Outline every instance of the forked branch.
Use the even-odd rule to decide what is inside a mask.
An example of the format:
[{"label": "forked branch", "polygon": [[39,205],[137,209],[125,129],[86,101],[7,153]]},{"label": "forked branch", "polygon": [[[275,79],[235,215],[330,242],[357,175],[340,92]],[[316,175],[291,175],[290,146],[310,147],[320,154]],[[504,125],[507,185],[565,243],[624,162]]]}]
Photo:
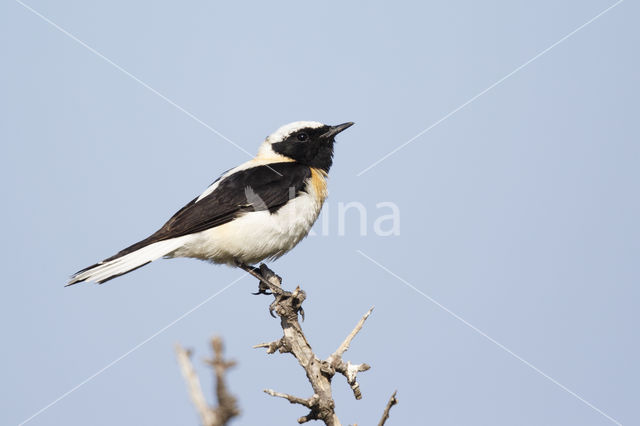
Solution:
[{"label": "forked branch", "polygon": [[[275,300],[270,306],[270,310],[280,317],[283,337],[273,342],[258,344],[253,348],[266,348],[269,354],[277,352],[292,354],[304,370],[314,392],[312,396],[307,398],[302,398],[268,389],[264,390],[269,395],[286,399],[291,403],[298,404],[310,409],[308,414],[298,419],[299,424],[313,420],[319,420],[330,426],[338,426],[340,422],[335,412],[335,403],[332,397],[331,380],[336,373],[340,373],[346,378],[354,393],[355,399],[361,399],[362,395],[357,380],[357,373],[365,371],[371,367],[367,364],[353,364],[349,361],[345,362],[342,357],[349,347],[354,338],[362,328],[366,320],[371,314],[373,307],[363,316],[355,327],[333,354],[325,360],[321,360],[316,356],[304,334],[298,319],[298,313],[302,313],[302,304],[306,297],[305,292],[298,287],[292,292],[284,291],[281,286],[282,279],[263,264],[261,264],[258,278],[260,282],[259,293],[273,295]],[[257,271],[253,270],[254,276],[258,275]]]},{"label": "forked branch", "polygon": [[175,348],[179,365],[184,378],[187,384],[189,393],[193,403],[200,417],[203,426],[223,426],[232,418],[239,415],[240,411],[238,407],[236,398],[229,393],[225,379],[226,371],[235,365],[235,361],[225,361],[223,358],[223,349],[222,340],[218,337],[214,337],[211,342],[214,354],[214,358],[205,362],[212,366],[214,370],[216,379],[216,396],[218,401],[218,405],[214,407],[210,406],[206,401],[197,375],[191,361],[191,353],[183,348],[177,343]]},{"label": "forked branch", "polygon": [[[321,360],[316,356],[302,330],[298,315],[305,319],[302,305],[307,295],[298,286],[292,293],[281,288],[282,279],[262,263],[259,269],[239,264],[238,266],[244,269],[259,280],[258,294],[273,295],[274,299],[269,308],[270,314],[274,313],[279,317],[283,335],[280,339],[267,343],[258,344],[253,348],[265,348],[268,355],[276,352],[292,354],[304,370],[314,393],[309,397],[303,398],[269,389],[263,391],[269,395],[285,399],[291,403],[301,405],[309,410],[308,414],[299,418],[298,423],[320,420],[329,426],[341,426],[335,411],[335,403],[332,396],[331,382],[336,373],[343,375],[350,386],[356,399],[362,399],[362,394],[357,379],[357,373],[369,370],[370,366],[365,363],[355,364],[343,360],[343,355],[349,348],[354,338],[362,329],[365,322],[373,311],[373,307],[366,312],[346,338],[328,358]],[[236,399],[228,391],[225,380],[226,371],[236,363],[224,360],[222,354],[223,350],[220,338],[212,339],[214,358],[206,362],[214,368],[216,379],[216,393],[218,404],[215,408],[208,405],[203,394],[199,380],[191,362],[190,353],[177,344],[176,351],[181,370],[189,389],[189,393],[204,426],[222,426],[239,413]],[[398,402],[394,391],[384,410],[379,426],[384,425],[388,418],[391,407]]]}]

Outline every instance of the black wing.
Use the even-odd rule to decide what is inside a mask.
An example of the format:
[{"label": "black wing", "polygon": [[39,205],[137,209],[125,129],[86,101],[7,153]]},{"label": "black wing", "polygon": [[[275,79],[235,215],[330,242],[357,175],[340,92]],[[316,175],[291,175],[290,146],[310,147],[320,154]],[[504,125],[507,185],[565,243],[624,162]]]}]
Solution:
[{"label": "black wing", "polygon": [[198,232],[227,223],[243,213],[253,211],[268,210],[273,213],[297,195],[303,190],[307,179],[312,176],[309,167],[292,162],[283,162],[259,166],[239,171],[223,179],[215,190],[199,201],[193,200],[179,211],[155,234],[157,241],[181,236]]},{"label": "black wing", "polygon": [[309,167],[293,162],[282,162],[259,166],[239,171],[221,180],[216,189],[198,202],[196,197],[170,218],[159,230],[149,237],[124,249],[103,262],[109,261],[137,250],[152,243],[202,231],[227,223],[245,212],[267,210],[273,213],[302,191],[311,173]]}]

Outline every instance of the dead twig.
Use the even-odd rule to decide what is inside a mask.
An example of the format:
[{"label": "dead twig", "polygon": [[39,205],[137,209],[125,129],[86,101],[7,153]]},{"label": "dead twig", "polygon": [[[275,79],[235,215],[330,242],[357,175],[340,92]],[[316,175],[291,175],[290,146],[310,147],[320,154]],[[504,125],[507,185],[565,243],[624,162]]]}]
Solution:
[{"label": "dead twig", "polygon": [[345,376],[354,393],[355,398],[358,400],[362,398],[362,396],[359,385],[356,380],[356,376],[358,372],[367,371],[371,367],[367,364],[351,364],[348,360],[346,363],[342,360],[342,356],[349,347],[351,342],[356,335],[362,328],[366,320],[372,312],[375,307],[371,307],[367,313],[362,317],[351,333],[347,336],[343,342],[333,354],[327,358],[326,362],[333,367],[335,371],[340,373]]},{"label": "dead twig", "polygon": [[378,426],[383,426],[388,418],[389,418],[390,411],[392,407],[398,403],[396,396],[397,391],[394,391],[394,392],[387,403],[381,419],[379,423],[378,422]]},{"label": "dead twig", "polygon": [[[284,291],[281,286],[282,279],[262,263],[260,267],[259,279],[261,284],[258,293],[264,294],[265,286],[269,289],[275,300],[270,306],[270,312],[275,312],[280,319],[283,335],[279,340],[254,346],[254,348],[266,348],[268,353],[289,353],[293,355],[304,370],[315,394],[308,398],[302,398],[268,389],[264,391],[269,395],[286,399],[291,403],[298,404],[310,409],[308,414],[298,419],[299,424],[314,420],[319,420],[330,426],[337,426],[341,424],[335,412],[335,403],[332,397],[331,381],[336,372],[344,375],[352,388],[357,400],[362,397],[356,378],[357,373],[368,370],[370,366],[366,364],[353,364],[343,361],[342,356],[349,347],[354,337],[362,328],[364,323],[371,313],[373,308],[366,313],[334,353],[325,360],[320,360],[314,353],[301,328],[298,318],[298,313],[303,314],[302,304],[306,297],[305,292],[298,287],[292,292]],[[257,276],[257,271],[253,271]]]},{"label": "dead twig", "polygon": [[[302,305],[306,297],[305,292],[298,287],[292,292],[282,289],[282,279],[262,263],[259,268],[238,264],[244,269],[259,280],[258,294],[272,295],[274,300],[269,307],[270,315],[279,317],[283,335],[280,339],[270,342],[257,344],[253,348],[265,348],[268,354],[278,352],[292,354],[304,370],[313,390],[312,396],[303,398],[269,389],[264,390],[268,395],[285,399],[293,404],[301,405],[309,409],[308,414],[299,418],[298,423],[304,423],[314,420],[319,420],[330,426],[340,426],[341,424],[335,412],[335,403],[332,396],[331,382],[336,373],[343,375],[350,386],[356,399],[362,399],[362,394],[357,380],[357,373],[369,370],[370,366],[365,363],[353,364],[349,361],[344,362],[343,357],[355,337],[361,330],[374,308],[370,308],[334,352],[324,361],[316,356],[302,330],[298,315],[304,320]],[[236,364],[232,361],[225,361],[223,357],[223,348],[221,338],[215,337],[211,342],[215,358],[205,361],[214,368],[216,380],[216,394],[218,405],[213,407],[208,404],[202,390],[200,382],[191,362],[191,353],[176,344],[176,351],[179,365],[188,387],[189,393],[204,426],[222,426],[227,424],[229,420],[239,414],[236,398],[229,393],[225,379],[226,371]],[[388,418],[391,407],[397,403],[395,391],[387,404],[378,426],[383,426]]]},{"label": "dead twig", "polygon": [[209,406],[204,395],[197,375],[191,361],[191,353],[183,348],[177,343],[175,348],[179,365],[184,378],[187,384],[190,396],[202,421],[203,426],[222,426],[227,424],[230,419],[238,415],[240,411],[238,407],[236,398],[230,394],[226,385],[225,378],[226,371],[235,365],[235,361],[225,361],[222,356],[223,352],[222,340],[218,337],[214,337],[211,342],[214,354],[214,358],[205,362],[212,366],[214,370],[216,378],[216,396],[219,404],[215,407]]}]

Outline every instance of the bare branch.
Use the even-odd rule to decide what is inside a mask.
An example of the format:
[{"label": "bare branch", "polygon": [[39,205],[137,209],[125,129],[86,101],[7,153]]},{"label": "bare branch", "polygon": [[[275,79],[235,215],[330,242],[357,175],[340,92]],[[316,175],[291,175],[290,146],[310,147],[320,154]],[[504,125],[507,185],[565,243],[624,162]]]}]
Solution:
[{"label": "bare branch", "polygon": [[351,364],[342,360],[342,356],[349,347],[353,339],[362,328],[366,320],[371,314],[373,307],[364,315],[353,330],[333,354],[326,360],[320,360],[314,353],[301,328],[298,318],[298,313],[303,314],[302,304],[306,297],[306,293],[298,287],[292,292],[284,291],[281,286],[282,279],[262,263],[258,274],[257,269],[250,269],[254,276],[259,275],[260,285],[258,293],[264,294],[265,287],[269,289],[276,300],[270,305],[270,312],[275,312],[280,318],[284,336],[279,340],[269,343],[263,343],[253,347],[258,348],[267,348],[267,353],[273,353],[278,350],[282,353],[291,353],[305,371],[314,392],[313,396],[309,398],[302,398],[269,390],[264,391],[270,395],[281,397],[292,403],[302,405],[312,410],[308,415],[297,420],[302,423],[312,420],[321,420],[327,425],[341,425],[334,410],[335,404],[332,396],[331,381],[336,372],[345,376],[353,391],[356,398],[361,400],[362,396],[356,377],[358,372],[367,371],[370,367],[366,364]]},{"label": "bare branch", "polygon": [[190,357],[190,351],[187,351],[178,344],[176,344],[175,349],[179,365],[183,376],[187,384],[190,397],[199,415],[204,426],[212,425],[216,424],[217,419],[214,413],[209,407],[203,394],[199,379],[191,362]]},{"label": "bare branch", "polygon": [[217,336],[212,339],[211,343],[214,353],[214,359],[205,361],[214,368],[216,379],[216,394],[218,402],[218,406],[214,410],[221,419],[221,424],[226,424],[232,418],[240,414],[240,411],[237,405],[237,399],[229,393],[226,383],[225,378],[226,371],[236,365],[236,361],[225,361],[223,357],[223,346],[222,339]]},{"label": "bare branch", "polygon": [[[264,264],[257,268],[247,265],[237,264],[259,280],[258,294],[272,295],[274,300],[269,307],[270,314],[275,317],[274,312],[279,316],[283,335],[279,340],[257,344],[252,348],[265,348],[268,355],[276,352],[292,354],[304,370],[313,390],[313,395],[307,399],[269,389],[264,390],[268,395],[285,399],[291,403],[300,405],[310,410],[308,414],[299,418],[297,423],[304,423],[318,419],[328,426],[340,426],[341,424],[335,412],[335,405],[332,395],[331,381],[337,372],[345,377],[357,400],[363,398],[357,379],[357,373],[369,370],[370,366],[365,363],[353,364],[349,361],[345,362],[342,358],[372,312],[374,307],[368,310],[336,350],[324,361],[316,356],[303,332],[298,319],[298,314],[304,319],[302,304],[306,298],[305,292],[299,286],[292,292],[284,290],[281,285],[282,279]],[[219,405],[213,408],[207,404],[197,375],[191,362],[191,353],[176,344],[176,351],[179,365],[188,387],[191,398],[200,416],[203,426],[224,426],[232,418],[239,414],[236,398],[229,393],[225,380],[226,371],[236,364],[232,361],[225,361],[223,357],[223,346],[220,338],[214,337],[211,342],[215,358],[205,361],[214,368],[216,380],[216,395]],[[379,425],[383,425],[389,417],[390,408],[397,403],[394,392],[386,407]]]},{"label": "bare branch", "polygon": [[359,364],[352,364],[349,362],[345,363],[344,361],[340,360],[337,362],[334,361],[334,367],[335,371],[345,376],[354,394],[354,397],[358,400],[362,399],[362,395],[360,389],[359,384],[356,380],[357,373],[369,370],[371,368],[367,363]]},{"label": "bare branch", "polygon": [[356,335],[362,328],[365,322],[372,312],[375,306],[372,306],[367,313],[365,313],[358,323],[349,335],[345,339],[336,351],[332,354],[330,358],[340,358],[349,347],[351,342]]},{"label": "bare branch", "polygon": [[396,405],[398,402],[396,395],[397,391],[394,391],[394,392],[390,398],[386,406],[381,419],[379,423],[378,422],[378,426],[383,426],[388,418],[389,418],[390,411],[392,406]]},{"label": "bare branch", "polygon": [[207,403],[201,388],[200,382],[190,359],[190,352],[185,350],[177,344],[175,348],[179,365],[188,387],[191,398],[200,416],[203,426],[222,426],[227,424],[230,419],[238,415],[240,412],[237,405],[237,400],[228,391],[225,380],[226,369],[227,370],[235,365],[235,361],[225,361],[222,356],[223,350],[222,340],[218,337],[214,337],[211,342],[214,354],[214,359],[205,361],[214,368],[216,379],[216,395],[218,402],[218,407],[210,407]]},{"label": "bare branch", "polygon": [[291,402],[305,406],[311,410],[309,414],[297,420],[301,423],[312,420],[320,420],[330,426],[339,426],[340,422],[334,410],[335,404],[332,396],[331,379],[335,372],[330,366],[316,357],[301,328],[297,314],[302,312],[302,304],[306,297],[306,293],[298,287],[292,292],[282,290],[281,285],[282,279],[264,265],[260,266],[261,283],[268,282],[275,300],[270,307],[270,311],[274,311],[280,318],[283,332],[283,337],[279,340],[270,344],[262,344],[256,346],[268,348],[269,353],[275,352],[276,348],[282,353],[291,353],[305,371],[314,393],[311,398],[301,398],[290,395],[267,391],[270,395],[283,397]]},{"label": "bare branch", "polygon": [[270,354],[274,353],[279,349],[283,348],[284,343],[282,339],[268,343],[263,343],[256,345],[253,346],[254,350],[256,348],[267,348],[267,353]]},{"label": "bare branch", "polygon": [[342,356],[348,349],[353,339],[362,328],[366,320],[372,312],[375,307],[371,307],[363,316],[352,331],[338,348],[325,362],[333,368],[337,372],[344,375],[352,390],[356,399],[360,400],[362,396],[359,384],[356,380],[356,376],[358,372],[367,371],[371,367],[367,364],[351,364],[349,361],[345,363],[342,359]]},{"label": "bare branch", "polygon": [[319,396],[315,395],[310,398],[305,399],[293,396],[288,394],[277,392],[271,389],[262,390],[271,396],[276,397],[287,399],[290,403],[295,404],[299,404],[304,406],[308,408],[312,408]]}]

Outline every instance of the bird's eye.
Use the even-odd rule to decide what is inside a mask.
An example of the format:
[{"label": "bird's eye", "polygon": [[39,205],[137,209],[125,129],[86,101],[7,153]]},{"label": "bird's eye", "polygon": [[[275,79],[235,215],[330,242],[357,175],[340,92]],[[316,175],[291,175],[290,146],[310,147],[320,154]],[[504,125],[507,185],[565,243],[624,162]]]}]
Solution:
[{"label": "bird's eye", "polygon": [[306,141],[308,139],[308,135],[305,133],[300,133],[297,135],[297,139],[300,141]]}]

